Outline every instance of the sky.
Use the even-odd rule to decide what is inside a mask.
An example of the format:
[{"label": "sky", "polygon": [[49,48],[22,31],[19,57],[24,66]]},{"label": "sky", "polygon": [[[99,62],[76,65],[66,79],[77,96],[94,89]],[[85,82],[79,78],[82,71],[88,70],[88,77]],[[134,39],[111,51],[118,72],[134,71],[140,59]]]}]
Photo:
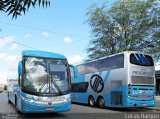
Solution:
[{"label": "sky", "polygon": [[6,83],[6,78],[16,78],[17,70],[17,63],[22,50],[27,50],[31,49],[40,50],[58,53],[65,55],[69,61],[69,63],[77,63],[82,61],[87,58],[86,48],[87,48],[91,39],[91,29],[85,21],[87,20],[86,12],[87,12],[90,5],[95,3],[100,4],[106,2],[109,8],[116,0],[50,0],[52,5],[48,8],[39,8],[37,5],[36,9],[32,8],[29,9],[29,12],[26,12],[26,14],[18,17],[15,21],[12,17],[7,15],[6,13],[0,12],[0,83]]}]

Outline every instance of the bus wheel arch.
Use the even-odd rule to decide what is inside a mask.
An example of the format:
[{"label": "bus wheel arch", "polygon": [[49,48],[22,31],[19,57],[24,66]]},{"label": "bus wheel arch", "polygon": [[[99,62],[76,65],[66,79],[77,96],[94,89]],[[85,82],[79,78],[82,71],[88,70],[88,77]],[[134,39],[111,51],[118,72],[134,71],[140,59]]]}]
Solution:
[{"label": "bus wheel arch", "polygon": [[19,109],[18,110],[17,99],[17,95],[15,93],[15,108],[17,113],[21,113]]},{"label": "bus wheel arch", "polygon": [[9,98],[9,91],[8,93],[8,101],[9,105],[11,102]]},{"label": "bus wheel arch", "polygon": [[94,107],[96,104],[94,97],[95,96],[90,95],[88,98],[88,104],[92,107]]},{"label": "bus wheel arch", "polygon": [[17,109],[17,96],[15,94],[15,105]]},{"label": "bus wheel arch", "polygon": [[102,97],[101,95],[97,97],[97,102],[96,100],[98,107],[103,108],[105,107],[105,101],[103,97],[103,95]]}]

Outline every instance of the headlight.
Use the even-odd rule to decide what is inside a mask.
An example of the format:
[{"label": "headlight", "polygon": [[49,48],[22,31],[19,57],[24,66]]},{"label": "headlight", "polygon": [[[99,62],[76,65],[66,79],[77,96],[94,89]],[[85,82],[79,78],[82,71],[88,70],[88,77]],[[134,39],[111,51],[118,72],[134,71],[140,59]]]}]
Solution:
[{"label": "headlight", "polygon": [[22,99],[23,100],[27,102],[33,103],[34,101],[34,100],[23,97],[21,97]]},{"label": "headlight", "polygon": [[66,102],[70,101],[72,99],[69,97],[67,97],[63,100]]}]

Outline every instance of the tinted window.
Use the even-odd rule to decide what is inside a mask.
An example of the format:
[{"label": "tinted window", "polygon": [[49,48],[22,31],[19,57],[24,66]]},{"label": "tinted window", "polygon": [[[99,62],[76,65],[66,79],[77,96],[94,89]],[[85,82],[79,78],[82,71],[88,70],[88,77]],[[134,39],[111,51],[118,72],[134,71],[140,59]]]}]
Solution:
[{"label": "tinted window", "polygon": [[130,57],[130,62],[133,64],[143,66],[154,66],[153,60],[151,56],[140,54],[136,54],[138,53],[134,54],[131,54]]},{"label": "tinted window", "polygon": [[80,74],[84,74],[85,72],[85,66],[83,65],[79,66],[78,67],[78,73]]},{"label": "tinted window", "polygon": [[123,68],[124,66],[124,54],[119,54],[121,55],[118,55],[110,57],[104,59],[100,59],[96,61],[87,63],[83,65],[78,66],[78,73],[81,74],[85,74],[95,72],[102,71],[110,69],[114,69]]},{"label": "tinted window", "polygon": [[91,63],[87,63],[85,66],[85,73],[97,72],[95,71],[97,71],[96,66],[96,62],[89,62]]},{"label": "tinted window", "polygon": [[98,71],[107,70],[108,68],[108,58],[103,59],[99,60],[97,62],[97,67]]},{"label": "tinted window", "polygon": [[125,55],[121,54],[119,55],[118,55],[111,57],[108,58],[108,68],[110,69],[114,69],[123,68],[124,66],[124,56]]},{"label": "tinted window", "polygon": [[89,82],[84,82],[80,83],[76,83],[72,84],[72,92],[86,92],[89,84],[87,83]]}]

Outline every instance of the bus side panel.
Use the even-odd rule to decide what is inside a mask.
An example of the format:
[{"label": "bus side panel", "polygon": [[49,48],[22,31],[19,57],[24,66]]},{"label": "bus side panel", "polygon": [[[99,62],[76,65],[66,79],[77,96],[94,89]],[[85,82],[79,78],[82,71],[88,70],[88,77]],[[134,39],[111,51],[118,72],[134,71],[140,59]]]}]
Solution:
[{"label": "bus side panel", "polygon": [[[73,83],[88,82],[89,84],[87,91],[88,92],[83,93],[77,92],[73,92],[72,95],[72,102],[75,102],[88,104],[88,99],[91,94],[94,98],[96,103],[97,101],[98,96],[102,96],[104,98],[105,102],[105,106],[109,106],[110,107],[115,106],[115,102],[111,101],[117,99],[116,96],[120,96],[122,100],[122,102],[126,102],[125,98],[124,98],[126,95],[126,93],[124,93],[126,90],[125,84],[127,83],[122,81],[126,80],[126,70],[122,69],[113,69],[115,70],[110,70],[104,71],[93,73],[83,75],[79,75],[77,79],[73,79],[75,80],[71,82]],[[92,80],[91,77],[96,74],[100,76],[103,80],[104,86],[103,90],[99,93],[95,92],[92,88],[90,82]],[[123,105],[119,105],[117,106],[121,106]],[[115,94],[116,92],[117,94],[117,95]],[[119,94],[123,93],[122,94],[122,95]],[[114,98],[116,99],[113,99]]]},{"label": "bus side panel", "polygon": [[[71,95],[72,101],[73,102],[86,103],[85,98],[86,96],[87,98],[87,93],[75,92],[73,91]],[[78,75],[78,77],[76,78],[72,78],[72,84],[77,83],[85,82],[85,75]]]},{"label": "bus side panel", "polygon": [[[104,91],[103,89],[102,94],[105,100],[105,106],[112,107],[119,106],[123,106],[126,101],[125,98],[126,100],[126,94],[127,90],[126,85],[127,84],[126,79],[127,78],[126,74],[126,70],[124,68],[118,69],[111,70],[107,80],[107,82],[105,78],[103,78],[105,83],[104,87]],[[107,73],[105,72],[103,72],[104,76],[102,74],[102,77],[106,77]]]},{"label": "bus side panel", "polygon": [[15,105],[15,99],[16,91],[16,87],[17,86],[13,85],[8,88],[10,88],[8,92],[9,94],[9,99],[12,103],[13,104]]},{"label": "bus side panel", "polygon": [[[92,73],[81,75],[77,75],[79,76],[75,79],[72,79],[72,83],[88,82],[89,86],[88,87],[87,92],[83,93],[77,92],[73,92],[72,95],[72,102],[86,103],[86,104],[88,103],[88,99],[91,94],[94,97],[95,101],[96,102],[97,102],[97,98],[98,96],[102,96],[104,98],[105,102],[105,106],[114,106],[116,104],[117,106],[118,100],[116,103],[117,98],[122,98],[119,100],[121,103],[120,107],[121,105],[122,107],[124,103],[122,102],[126,102],[125,97],[126,97],[126,93],[127,91],[125,86],[128,84],[127,79],[128,76],[127,71],[125,68],[127,66],[124,66],[124,68],[113,69],[105,71],[103,71]],[[95,74],[99,76],[98,77],[102,78],[104,86],[102,86],[104,88],[99,92],[96,92],[91,85],[91,80],[93,81],[92,86],[94,82],[94,78],[93,78]],[[101,87],[97,85],[95,86],[98,86],[97,89]],[[100,82],[99,85],[101,85]]]}]

